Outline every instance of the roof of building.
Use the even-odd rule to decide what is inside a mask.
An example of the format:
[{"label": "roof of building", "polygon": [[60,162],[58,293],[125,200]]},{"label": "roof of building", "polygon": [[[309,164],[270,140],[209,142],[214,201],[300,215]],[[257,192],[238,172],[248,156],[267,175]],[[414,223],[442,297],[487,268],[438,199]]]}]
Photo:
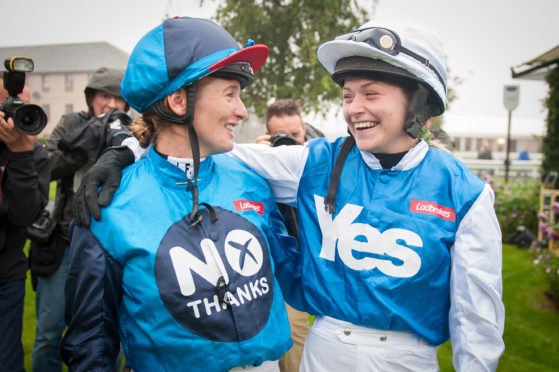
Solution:
[{"label": "roof of building", "polygon": [[518,78],[530,80],[544,80],[547,75],[552,69],[556,67],[559,62],[559,44],[553,48],[539,56],[534,58],[531,60],[517,66],[511,67],[512,78]]},{"label": "roof of building", "polygon": [[88,43],[61,44],[11,47],[0,47],[0,59],[3,61],[14,56],[27,56],[33,59],[35,66],[34,72],[39,73],[91,72],[97,70],[101,66],[117,69],[125,70],[129,57],[127,53],[106,42],[92,42]]}]

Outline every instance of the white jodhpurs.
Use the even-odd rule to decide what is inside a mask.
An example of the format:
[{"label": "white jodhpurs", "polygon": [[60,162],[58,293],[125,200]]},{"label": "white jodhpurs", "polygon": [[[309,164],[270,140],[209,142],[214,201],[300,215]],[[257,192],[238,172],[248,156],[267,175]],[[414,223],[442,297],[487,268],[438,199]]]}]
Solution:
[{"label": "white jodhpurs", "polygon": [[355,325],[328,317],[317,317],[314,324],[311,328],[305,344],[300,372],[322,372],[326,371],[339,372],[367,372],[371,371],[394,372],[403,371],[424,372],[439,371],[437,356],[437,348],[426,341],[408,332],[379,330]]},{"label": "white jodhpurs", "polygon": [[230,370],[230,372],[279,372],[279,366],[278,361],[266,361],[261,364],[261,365],[256,367],[250,366],[244,366],[236,367]]}]

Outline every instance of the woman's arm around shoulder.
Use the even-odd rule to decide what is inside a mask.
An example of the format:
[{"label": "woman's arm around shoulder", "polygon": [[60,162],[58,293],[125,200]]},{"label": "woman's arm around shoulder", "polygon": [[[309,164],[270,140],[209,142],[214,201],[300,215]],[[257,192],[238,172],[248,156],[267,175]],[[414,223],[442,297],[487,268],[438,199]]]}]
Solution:
[{"label": "woman's arm around shoulder", "polygon": [[308,146],[299,145],[272,147],[261,144],[236,144],[233,150],[226,154],[239,160],[267,181],[278,203],[295,204],[300,179],[303,173],[308,155]]}]

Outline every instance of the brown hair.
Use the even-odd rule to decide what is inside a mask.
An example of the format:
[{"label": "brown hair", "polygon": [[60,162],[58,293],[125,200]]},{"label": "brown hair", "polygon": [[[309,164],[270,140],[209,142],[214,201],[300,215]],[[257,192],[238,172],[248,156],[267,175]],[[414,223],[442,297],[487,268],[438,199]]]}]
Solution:
[{"label": "brown hair", "polygon": [[172,124],[160,118],[157,114],[153,113],[148,113],[146,112],[135,119],[132,125],[132,132],[139,142],[140,146],[144,148],[148,147],[151,143],[156,142],[157,136],[161,129]]},{"label": "brown hair", "polygon": [[425,126],[424,126],[420,132],[419,137],[423,139],[430,146],[443,150],[447,152],[452,152],[445,143],[444,143],[438,139],[431,133],[430,129]]},{"label": "brown hair", "polygon": [[301,116],[300,107],[298,103],[292,99],[280,99],[271,104],[266,108],[265,112],[266,120],[266,124],[267,130],[269,130],[268,125],[270,118],[274,116],[285,116],[285,115],[289,116],[296,115]]}]

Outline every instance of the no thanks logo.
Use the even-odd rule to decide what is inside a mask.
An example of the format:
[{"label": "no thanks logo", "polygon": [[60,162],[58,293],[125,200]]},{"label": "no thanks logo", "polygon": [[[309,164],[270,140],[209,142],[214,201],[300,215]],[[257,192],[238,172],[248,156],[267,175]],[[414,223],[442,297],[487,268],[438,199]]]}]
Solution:
[{"label": "no thanks logo", "polygon": [[242,341],[253,337],[265,327],[269,317],[274,295],[274,282],[269,251],[266,240],[257,226],[239,214],[214,206],[219,219],[213,222],[207,208],[200,209],[200,213],[203,217],[201,223],[194,228],[189,228],[187,216],[171,226],[162,239],[155,258],[154,273],[161,300],[172,317],[184,327],[193,333],[208,339],[223,342]]}]

